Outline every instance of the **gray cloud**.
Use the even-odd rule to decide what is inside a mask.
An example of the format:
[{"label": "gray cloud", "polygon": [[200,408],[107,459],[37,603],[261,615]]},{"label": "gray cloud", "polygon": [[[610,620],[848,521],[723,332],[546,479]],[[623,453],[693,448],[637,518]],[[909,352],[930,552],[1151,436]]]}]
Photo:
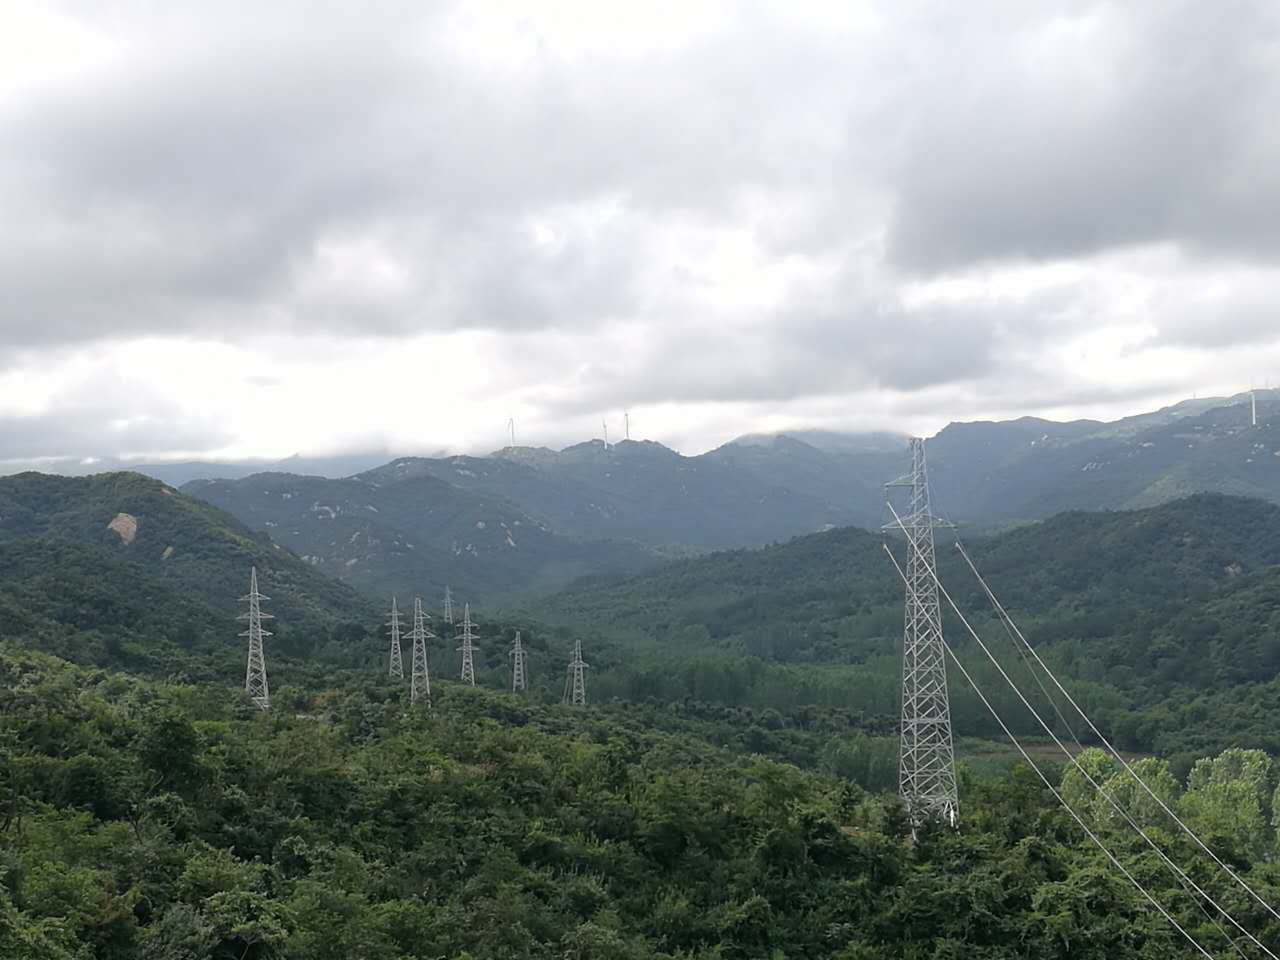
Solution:
[{"label": "gray cloud", "polygon": [[948,269],[987,259],[1076,257],[1130,245],[1173,242],[1213,256],[1270,256],[1280,242],[1280,132],[1264,118],[1280,98],[1280,10],[1272,4],[1239,0],[1212,5],[1178,2],[1060,4],[1057,16],[1043,17],[1044,8],[1027,6],[1014,23],[972,19],[958,25],[950,55],[919,65],[912,79],[920,102],[908,124],[900,167],[893,172],[896,202],[889,247],[896,261],[914,270]]},{"label": "gray cloud", "polygon": [[61,391],[55,407],[27,414],[0,414],[0,463],[48,458],[53,459],[104,458],[143,453],[154,450],[173,451],[215,449],[235,439],[211,416],[194,415],[175,409],[169,400],[118,376],[93,376]]},{"label": "gray cloud", "polygon": [[[786,404],[859,392],[952,397],[957,410],[1037,381],[1042,401],[1085,404],[1151,394],[1160,378],[1110,391],[1051,355],[1086,332],[1146,321],[1155,330],[1149,344],[1205,349],[1277,340],[1266,306],[1280,295],[1280,278],[1250,265],[1275,252],[1280,222],[1280,134],[1269,118],[1280,95],[1280,14],[1267,2],[1007,4],[892,4],[850,29],[804,21],[805,11],[738,8],[707,27],[635,55],[557,32],[532,11],[521,18],[467,5],[374,4],[358,10],[308,4],[124,5],[75,11],[114,46],[114,58],[0,103],[0,334],[8,350],[0,366],[39,366],[41,352],[141,337],[245,340],[261,334],[329,340],[386,338],[388,351],[421,331],[500,331],[513,391],[548,416],[578,416],[607,406],[671,403]],[[119,434],[103,433],[100,411],[70,393],[42,420],[0,420],[0,444],[28,455],[212,448],[228,440],[212,423],[176,419],[158,396],[115,401]],[[1085,266],[1082,275],[1009,295],[985,284],[1003,268],[1067,262]],[[1096,276],[1125,270],[1157,287],[1140,316]],[[1112,261],[1126,251],[1164,245],[1175,252],[1157,268]],[[920,298],[914,286],[960,278],[974,289]],[[1196,295],[1208,276],[1227,277],[1221,296]],[[759,298],[742,294],[766,273]]]}]

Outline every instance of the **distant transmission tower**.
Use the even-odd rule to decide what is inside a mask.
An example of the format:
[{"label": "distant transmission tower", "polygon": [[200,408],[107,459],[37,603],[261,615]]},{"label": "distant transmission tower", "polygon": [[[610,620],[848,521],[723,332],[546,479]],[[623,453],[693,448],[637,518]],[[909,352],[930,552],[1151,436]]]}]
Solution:
[{"label": "distant transmission tower", "polygon": [[451,625],[454,623],[453,612],[453,602],[450,588],[446,586],[444,597],[443,612],[443,618],[444,622]]},{"label": "distant transmission tower", "polygon": [[391,632],[390,651],[390,661],[389,674],[391,678],[403,679],[402,653],[400,639],[401,635],[400,620],[395,597],[393,595],[393,602],[391,610],[391,618],[388,624]]},{"label": "distant transmission tower", "polygon": [[514,644],[511,654],[513,661],[513,671],[512,688],[513,692],[519,692],[527,690],[527,680],[525,654],[522,643],[521,632],[516,630]]},{"label": "distant transmission tower", "polygon": [[624,431],[626,440],[630,440],[630,430],[629,411],[624,411]]},{"label": "distant transmission tower", "polygon": [[955,826],[958,814],[958,798],[939,599],[937,591],[934,528],[939,524],[931,512],[924,440],[911,438],[912,472],[887,486],[910,488],[908,510],[899,516],[907,538],[905,617],[899,776],[900,792],[914,824],[936,819]]},{"label": "distant transmission tower", "polygon": [[248,629],[239,636],[248,638],[248,653],[245,690],[249,697],[262,711],[270,708],[270,698],[263,646],[263,638],[272,634],[262,629],[263,619],[272,619],[272,615],[262,613],[259,602],[271,599],[259,593],[255,565],[251,570],[250,593],[239,601],[248,603],[248,611],[237,618],[248,622]]},{"label": "distant transmission tower", "polygon": [[474,633],[474,625],[470,618],[469,603],[464,605],[464,618],[463,622],[462,645],[458,648],[462,653],[461,681],[475,686],[473,651],[473,641],[477,639]]},{"label": "distant transmission tower", "polygon": [[414,623],[411,635],[413,644],[412,651],[410,702],[417,703],[420,699],[430,708],[430,682],[426,646],[426,641],[436,637],[425,625],[426,616],[423,610],[420,598],[415,598]]},{"label": "distant transmission tower", "polygon": [[563,701],[574,706],[586,706],[585,669],[589,666],[582,659],[581,639],[575,641],[575,645],[573,655],[568,667],[568,673]]}]

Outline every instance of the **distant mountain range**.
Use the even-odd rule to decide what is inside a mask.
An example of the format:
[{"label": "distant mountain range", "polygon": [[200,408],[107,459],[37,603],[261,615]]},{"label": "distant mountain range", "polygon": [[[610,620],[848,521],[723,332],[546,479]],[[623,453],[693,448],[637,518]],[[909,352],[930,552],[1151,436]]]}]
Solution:
[{"label": "distant mountain range", "polygon": [[183,490],[225,510],[256,529],[263,530],[323,572],[375,594],[422,595],[436,608],[447,585],[452,588],[460,602],[553,590],[587,574],[601,571],[636,572],[659,562],[655,551],[628,541],[584,541],[558,533],[510,501],[438,479],[414,460],[399,460],[349,478],[330,479],[285,473],[262,473],[238,480],[191,481]]},{"label": "distant mountain range", "polygon": [[[802,431],[746,436],[701,455],[686,457],[656,442],[630,440],[608,445],[598,440],[565,448],[509,447],[487,456],[406,457],[384,464],[377,455],[283,461],[260,473],[253,464],[219,464],[220,475],[189,481],[182,487],[286,545],[323,570],[373,593],[442,591],[444,583],[484,600],[556,590],[583,574],[636,573],[666,556],[769,543],[840,526],[878,527],[885,519],[883,485],[906,468],[906,437],[893,434]],[[1073,509],[1119,509],[1149,506],[1201,491],[1280,499],[1280,391],[1257,391],[1258,426],[1252,424],[1248,395],[1193,400],[1116,422],[1080,421],[1061,423],[1036,418],[951,424],[927,443],[935,506],[939,512],[969,527],[1001,528]],[[139,468],[172,483],[209,465],[196,463]]]}]

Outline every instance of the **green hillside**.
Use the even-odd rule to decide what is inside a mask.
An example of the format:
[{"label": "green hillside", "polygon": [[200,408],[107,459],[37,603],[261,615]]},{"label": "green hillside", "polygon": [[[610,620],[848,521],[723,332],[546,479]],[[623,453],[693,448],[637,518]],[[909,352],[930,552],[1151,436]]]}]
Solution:
[{"label": "green hillside", "polygon": [[556,589],[586,574],[600,572],[631,573],[653,566],[658,560],[652,552],[636,544],[615,540],[580,540],[562,535],[500,496],[473,492],[442,480],[419,468],[414,460],[401,460],[356,477],[337,480],[280,473],[256,474],[240,480],[197,481],[183,490],[233,515],[293,550],[321,571],[377,596],[423,594],[436,607],[448,584],[459,597],[472,601]]},{"label": "green hillside", "polygon": [[[1280,740],[1265,712],[1280,705],[1280,626],[1273,592],[1280,579],[1280,508],[1255,500],[1203,495],[1140,511],[1064,515],[969,544],[974,559],[1033,641],[1076,685],[1085,703],[1132,748],[1186,753],[1234,743],[1280,748]],[[604,681],[621,696],[649,694],[784,705],[805,699],[879,716],[895,714],[901,628],[901,589],[878,535],[846,528],[755,551],[734,551],[678,562],[642,577],[584,584],[531,606],[532,615],[554,623],[589,625],[630,654],[622,672]],[[940,575],[984,634],[1019,669],[1015,654],[976,583],[943,536],[939,541]],[[949,615],[950,636],[999,705],[1016,719],[1023,713]],[[986,737],[997,733],[970,691],[954,690],[954,711],[961,730]],[[1197,723],[1206,711],[1222,721]]]},{"label": "green hillside", "polygon": [[31,473],[0,479],[0,634],[81,662],[118,665],[141,670],[224,670],[242,654],[235,617],[241,610],[238,599],[247,592],[250,566],[257,566],[262,590],[271,598],[273,650],[289,657],[324,652],[331,657],[347,657],[380,615],[373,604],[223,512],[142,475],[122,473],[72,479]]}]

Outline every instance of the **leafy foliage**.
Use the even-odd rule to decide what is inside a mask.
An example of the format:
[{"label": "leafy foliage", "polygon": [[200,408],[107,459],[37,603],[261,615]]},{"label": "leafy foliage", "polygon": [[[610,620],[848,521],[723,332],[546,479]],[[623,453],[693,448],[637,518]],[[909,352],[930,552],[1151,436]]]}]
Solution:
[{"label": "leafy foliage", "polygon": [[[625,707],[572,711],[442,683],[436,712],[409,709],[403,689],[354,674],[300,695],[292,710],[260,714],[215,687],[136,681],[9,650],[0,659],[0,762],[11,789],[0,829],[0,939],[12,957],[549,958],[953,957],[1156,958],[1191,956],[1187,948],[1081,838],[1044,792],[1017,770],[998,782],[966,782],[966,830],[925,833],[912,845],[896,801],[793,766],[711,746],[689,730],[657,730]],[[1197,910],[1155,872],[1149,877],[1185,923],[1196,924]],[[1245,861],[1240,868],[1274,898],[1280,878],[1273,866]],[[1259,935],[1277,936],[1258,919]]]}]

